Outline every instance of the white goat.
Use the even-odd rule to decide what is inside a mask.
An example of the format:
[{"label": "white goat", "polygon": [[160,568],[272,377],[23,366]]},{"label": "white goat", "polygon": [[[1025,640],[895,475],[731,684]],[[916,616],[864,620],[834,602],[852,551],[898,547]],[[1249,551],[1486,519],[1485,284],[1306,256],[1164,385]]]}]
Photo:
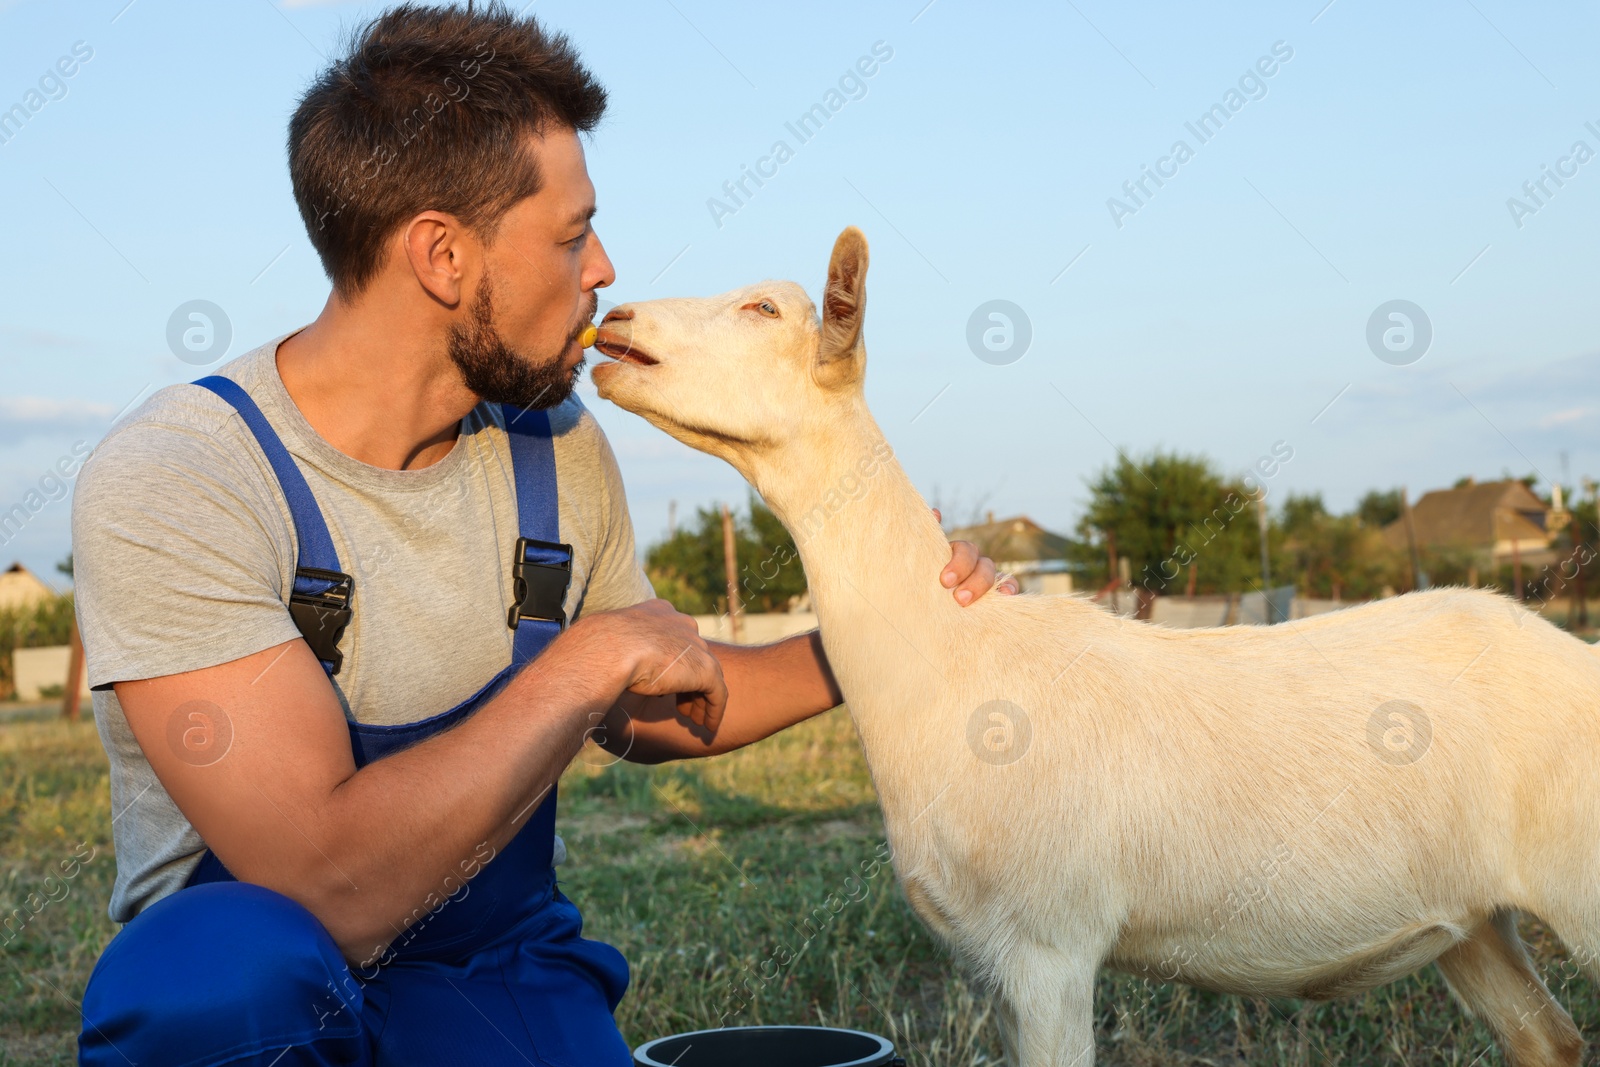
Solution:
[{"label": "white goat", "polygon": [[796,535],[829,659],[856,723],[887,823],[895,867],[913,908],[997,998],[1009,1064],[1086,1066],[1093,1061],[1092,995],[1099,966],[1230,993],[1323,999],[1367,990],[1437,961],[1459,1002],[1487,1023],[1516,1067],[1578,1064],[1582,1037],[1531,965],[1514,923],[1516,911],[1537,916],[1562,936],[1576,964],[1600,981],[1600,654],[1502,596],[1456,588],[1413,594],[1289,624],[1178,631],[1116,617],[1075,596],[990,596],[961,609],[935,579],[949,557],[945,536],[894,458],[863,400],[866,241],[853,227],[836,241],[820,316],[795,283],[765,283],[711,298],[648,301],[614,308],[600,330],[599,392],[690,445],[729,461]]}]

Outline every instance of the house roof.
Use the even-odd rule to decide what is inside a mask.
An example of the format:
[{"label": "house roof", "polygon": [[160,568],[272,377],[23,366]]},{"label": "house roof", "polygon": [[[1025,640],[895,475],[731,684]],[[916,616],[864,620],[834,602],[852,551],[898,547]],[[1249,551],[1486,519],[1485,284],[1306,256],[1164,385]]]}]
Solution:
[{"label": "house roof", "polygon": [[[1458,488],[1429,491],[1411,508],[1418,545],[1489,549],[1499,541],[1548,541],[1546,527],[1550,510],[1523,482],[1513,479],[1492,482],[1467,484]],[[1385,537],[1398,548],[1408,544],[1403,516],[1384,528]]]},{"label": "house roof", "polygon": [[1016,516],[954,530],[951,535],[952,539],[971,541],[986,555],[1000,563],[1012,563],[1047,560],[1064,560],[1070,543],[1068,539],[1044,529],[1027,516]]},{"label": "house roof", "polygon": [[0,575],[0,610],[21,607],[29,607],[56,595],[56,591],[47,583],[40,579],[19,562],[15,562]]}]

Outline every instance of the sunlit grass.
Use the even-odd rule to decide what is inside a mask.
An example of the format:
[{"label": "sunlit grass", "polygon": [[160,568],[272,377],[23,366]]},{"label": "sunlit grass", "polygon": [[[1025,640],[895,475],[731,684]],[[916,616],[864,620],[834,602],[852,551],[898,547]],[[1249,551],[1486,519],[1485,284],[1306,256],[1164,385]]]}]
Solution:
[{"label": "sunlit grass", "polygon": [[[882,824],[850,720],[839,710],[755,747],[719,759],[647,768],[618,763],[592,749],[563,779],[560,822],[572,859],[561,869],[562,887],[585,911],[586,934],[618,945],[633,965],[632,986],[618,1014],[629,1042],[720,1024],[792,1022],[851,1026],[890,1035],[913,1063],[927,1067],[998,1062],[998,1039],[988,1005],[975,998],[907,908],[887,865],[868,876],[884,842]],[[0,952],[0,1064],[71,1063],[78,1018],[76,1005],[93,962],[116,928],[104,915],[112,878],[106,762],[91,723],[67,724],[45,711],[28,716],[0,714],[0,907],[17,909],[82,841],[98,851],[50,902]],[[1324,1004],[1248,1000],[1103,974],[1096,1006],[1100,1063],[1133,1067],[1312,1065],[1442,1065],[1485,1067],[1502,1063],[1484,1028],[1464,1018],[1432,967],[1419,975],[1360,997]],[[1549,982],[1592,1042],[1600,1038],[1600,1008],[1593,985],[1558,977],[1559,946],[1536,923],[1523,924]]]}]

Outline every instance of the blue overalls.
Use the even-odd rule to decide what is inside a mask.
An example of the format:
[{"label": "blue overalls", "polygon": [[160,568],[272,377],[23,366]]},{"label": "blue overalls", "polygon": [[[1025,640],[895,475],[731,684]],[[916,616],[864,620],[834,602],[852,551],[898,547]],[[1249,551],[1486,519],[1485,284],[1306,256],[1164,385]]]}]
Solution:
[{"label": "blue overalls", "polygon": [[[628,985],[628,966],[616,948],[581,937],[582,917],[556,886],[553,864],[555,788],[498,855],[486,844],[463,860],[460,888],[395,939],[379,966],[350,967],[325,929],[303,906],[272,890],[237,881],[209,849],[184,888],[147,907],[114,938],[96,965],[84,997],[79,1063],[97,1065],[361,1065],[530,1064],[557,1067],[624,1067],[633,1061],[611,1015]],[[516,596],[508,621],[514,628],[513,660],[472,697],[445,712],[403,726],[349,724],[352,751],[358,768],[447,729],[471,715],[560,632],[571,550],[559,542],[554,450],[548,414],[506,407],[521,535],[513,558]],[[331,678],[342,662],[337,642],[350,617],[351,587],[306,480],[253,400],[235,382],[215,375],[196,382],[234,405],[272,465],[292,514],[300,551],[290,611]]]}]

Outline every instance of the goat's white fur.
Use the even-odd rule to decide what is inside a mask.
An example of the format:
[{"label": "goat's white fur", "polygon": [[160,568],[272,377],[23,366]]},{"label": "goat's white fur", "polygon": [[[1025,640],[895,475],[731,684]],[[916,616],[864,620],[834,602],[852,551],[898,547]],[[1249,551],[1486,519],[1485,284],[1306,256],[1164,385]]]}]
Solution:
[{"label": "goat's white fur", "polygon": [[[1178,631],[1114,616],[1075,596],[989,596],[963,609],[935,579],[949,558],[945,536],[889,450],[862,397],[865,240],[852,227],[836,243],[820,319],[796,284],[764,283],[712,298],[652,301],[615,308],[601,331],[601,351],[627,359],[595,368],[600,394],[739,469],[796,536],[830,663],[855,720],[885,816],[896,869],[914,909],[998,999],[1009,1063],[1029,1067],[1091,1063],[1093,979],[1100,965],[1225,992],[1327,998],[1386,984],[1437,959],[1460,1002],[1490,1025],[1514,1065],[1577,1064],[1580,1035],[1531,966],[1513,924],[1517,910],[1544,919],[1594,978],[1600,970],[1600,654],[1504,597],[1458,588],[1411,594],[1289,624]],[[971,743],[975,711],[998,699],[1023,709],[1032,738],[1021,758],[1002,766]],[[1412,763],[1387,760],[1368,727],[1381,705],[1399,699],[1420,709],[1432,731],[1427,750]]]}]

